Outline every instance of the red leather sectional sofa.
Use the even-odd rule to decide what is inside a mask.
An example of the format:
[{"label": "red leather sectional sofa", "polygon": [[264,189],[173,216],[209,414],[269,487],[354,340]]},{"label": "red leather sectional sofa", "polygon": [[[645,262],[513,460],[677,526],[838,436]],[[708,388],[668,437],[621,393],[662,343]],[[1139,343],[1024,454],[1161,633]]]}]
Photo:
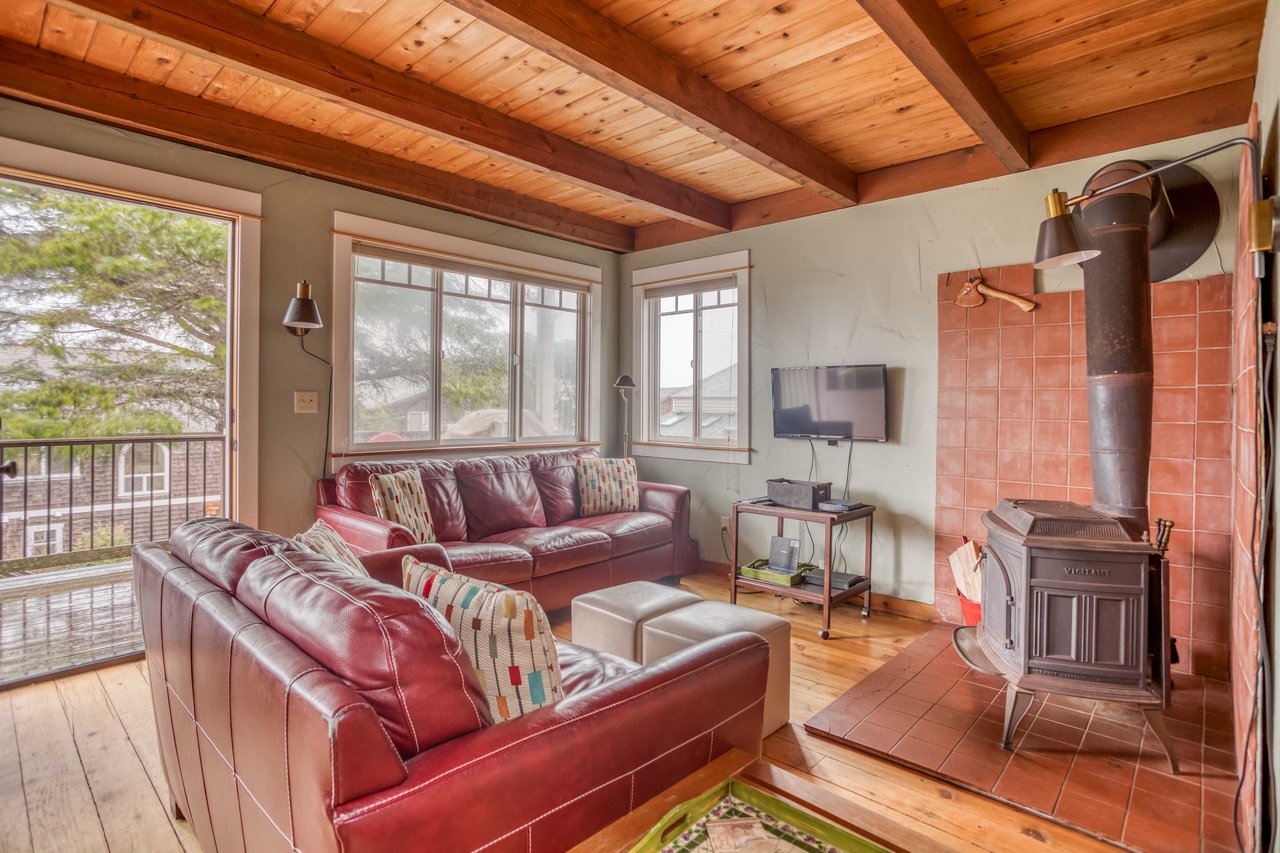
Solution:
[{"label": "red leather sectional sofa", "polygon": [[184,524],[171,538],[171,551],[149,543],[134,550],[135,579],[163,766],[174,805],[188,821],[206,853],[221,851],[558,851],[571,847],[734,746],[759,752],[769,647],[758,635],[739,633],[707,642],[646,667],[566,643],[557,644],[566,699],[513,720],[494,725],[458,640],[445,621],[421,600],[394,585],[354,575],[324,557],[304,552],[292,541],[226,520],[205,519]]},{"label": "red leather sectional sofa", "polygon": [[612,585],[687,573],[696,570],[697,547],[689,535],[689,491],[685,487],[640,483],[640,511],[583,518],[580,513],[576,466],[579,457],[600,455],[592,448],[473,459],[347,464],[334,477],[318,481],[315,517],[330,523],[357,552],[372,552],[409,545],[414,541],[406,528],[375,517],[369,476],[416,467],[421,475],[437,538],[455,572],[532,592],[547,611],[565,607],[578,594]]}]

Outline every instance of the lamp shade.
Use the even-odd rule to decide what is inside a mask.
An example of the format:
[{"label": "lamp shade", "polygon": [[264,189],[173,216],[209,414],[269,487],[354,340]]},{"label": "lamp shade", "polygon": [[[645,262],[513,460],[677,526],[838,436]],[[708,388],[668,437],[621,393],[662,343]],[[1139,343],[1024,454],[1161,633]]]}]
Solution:
[{"label": "lamp shade", "polygon": [[323,324],[317,304],[311,296],[311,287],[307,281],[303,280],[297,284],[297,294],[290,302],[282,323],[287,328],[296,335],[301,336],[307,334],[310,330],[323,328]]},{"label": "lamp shade", "polygon": [[614,382],[614,387],[621,390],[630,390],[636,388],[636,384],[630,375],[623,374]]},{"label": "lamp shade", "polygon": [[1045,200],[1047,216],[1040,226],[1033,267],[1040,269],[1057,268],[1081,263],[1097,256],[1101,253],[1093,243],[1088,234],[1082,231],[1076,218],[1071,215],[1066,205],[1066,195],[1055,189]]}]

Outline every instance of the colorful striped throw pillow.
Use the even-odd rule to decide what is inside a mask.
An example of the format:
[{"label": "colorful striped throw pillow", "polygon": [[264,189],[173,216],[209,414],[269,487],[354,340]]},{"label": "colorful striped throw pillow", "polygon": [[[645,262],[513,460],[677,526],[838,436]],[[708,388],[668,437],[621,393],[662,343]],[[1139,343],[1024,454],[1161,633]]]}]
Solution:
[{"label": "colorful striped throw pillow", "polygon": [[311,552],[328,557],[350,569],[353,573],[367,577],[368,573],[358,557],[336,530],[322,520],[317,520],[308,530],[294,537],[295,541]]},{"label": "colorful striped throw pillow", "polygon": [[622,512],[636,512],[639,507],[639,494],[637,469],[633,459],[616,459],[585,457],[577,460],[577,475],[580,495],[581,515],[585,517]]},{"label": "colorful striped throw pillow", "polygon": [[434,543],[436,539],[420,474],[416,468],[409,468],[390,474],[372,474],[369,479],[376,514],[379,518],[404,525],[415,538],[418,544]]},{"label": "colorful striped throw pillow", "polygon": [[507,720],[559,701],[563,696],[555,639],[544,611],[530,593],[456,574],[408,556],[403,561],[404,589],[421,596],[451,624],[475,668],[495,721]]}]

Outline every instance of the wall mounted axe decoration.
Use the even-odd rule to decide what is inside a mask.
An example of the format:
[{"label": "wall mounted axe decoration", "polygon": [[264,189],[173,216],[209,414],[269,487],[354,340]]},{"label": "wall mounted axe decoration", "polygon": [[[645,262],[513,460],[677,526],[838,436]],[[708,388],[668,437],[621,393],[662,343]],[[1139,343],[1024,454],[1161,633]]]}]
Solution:
[{"label": "wall mounted axe decoration", "polygon": [[985,296],[1006,301],[1014,305],[1024,312],[1029,312],[1037,308],[1037,303],[1010,293],[987,286],[981,276],[969,279],[954,300],[956,304],[965,308],[972,308],[982,305],[985,301]]}]

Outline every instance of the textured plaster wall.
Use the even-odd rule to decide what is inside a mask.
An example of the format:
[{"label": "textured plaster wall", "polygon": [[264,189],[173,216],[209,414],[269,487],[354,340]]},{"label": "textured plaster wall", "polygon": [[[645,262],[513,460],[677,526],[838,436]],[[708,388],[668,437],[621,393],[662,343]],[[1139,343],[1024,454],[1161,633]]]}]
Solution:
[{"label": "textured plaster wall", "polygon": [[[937,274],[950,271],[1030,262],[1045,193],[1055,185],[1075,192],[1098,167],[1125,156],[1171,159],[1239,133],[1235,128],[1037,171],[632,254],[620,260],[624,290],[634,269],[743,249],[751,250],[752,315],[751,320],[751,465],[692,463],[641,458],[640,471],[645,478],[685,484],[693,490],[693,530],[704,560],[725,562],[719,539],[719,520],[734,499],[764,494],[766,478],[807,476],[810,464],[807,442],[772,438],[770,367],[883,361],[890,366],[891,440],[888,444],[855,443],[850,494],[881,507],[876,519],[874,588],[878,592],[930,603],[933,599],[935,460],[937,421]],[[1233,257],[1238,152],[1228,150],[1200,163],[1218,188],[1224,215],[1215,246],[1180,277],[1197,278],[1230,271]],[[847,444],[834,449],[819,443],[817,477],[843,487]],[[633,318],[631,301],[620,304],[620,365],[631,373]],[[1037,282],[1039,290],[1070,290],[1082,287],[1078,268]],[[850,566],[861,566],[861,530],[853,530],[844,548]],[[768,531],[763,524],[751,528],[748,552],[766,553]]]},{"label": "textured plaster wall", "polygon": [[[305,277],[313,284],[323,317],[332,318],[333,211],[338,210],[602,267],[604,274],[604,364],[598,382],[610,389],[617,370],[612,342],[616,317],[616,255],[516,229],[112,128],[0,98],[0,135],[108,160],[260,193],[263,199],[261,264],[259,525],[288,535],[306,528],[314,506],[314,482],[320,471],[325,424],[323,415],[294,415],[291,394],[296,389],[326,390],[325,368],[302,353],[293,337],[277,325],[298,280]],[[331,344],[328,328],[307,337],[308,347],[328,358]],[[607,407],[603,435],[612,434],[616,412]]]}]

